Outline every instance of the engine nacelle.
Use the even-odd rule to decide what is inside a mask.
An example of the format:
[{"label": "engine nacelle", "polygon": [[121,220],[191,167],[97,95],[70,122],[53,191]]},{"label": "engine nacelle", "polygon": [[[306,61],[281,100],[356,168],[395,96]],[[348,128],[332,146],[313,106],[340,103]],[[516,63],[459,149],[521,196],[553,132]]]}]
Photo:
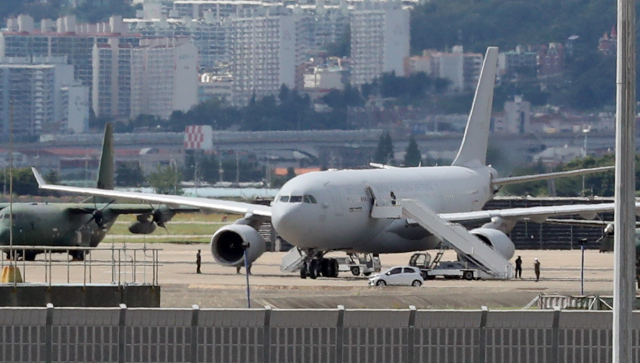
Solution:
[{"label": "engine nacelle", "polygon": [[515,248],[514,244],[505,233],[495,229],[485,228],[477,228],[469,232],[481,240],[486,244],[490,246],[496,251],[502,255],[505,259],[510,260],[513,256],[515,252]]},{"label": "engine nacelle", "polygon": [[221,228],[213,235],[210,244],[211,252],[215,260],[222,265],[231,266],[244,266],[244,251],[243,244],[248,242],[249,246],[247,250],[248,263],[250,264],[260,257],[266,251],[266,242],[262,237],[257,230],[247,225],[237,224],[232,224]]},{"label": "engine nacelle", "polygon": [[140,221],[140,220],[130,224],[128,228],[131,233],[136,234],[149,234],[154,232],[156,228],[156,224],[152,221]]}]

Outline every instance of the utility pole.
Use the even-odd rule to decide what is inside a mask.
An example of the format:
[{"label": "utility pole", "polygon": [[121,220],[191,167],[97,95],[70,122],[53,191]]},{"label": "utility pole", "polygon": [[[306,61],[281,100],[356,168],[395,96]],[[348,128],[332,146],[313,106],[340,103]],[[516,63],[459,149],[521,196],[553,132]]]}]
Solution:
[{"label": "utility pole", "polygon": [[612,359],[612,363],[626,363],[632,361],[632,312],[636,296],[634,282],[635,270],[635,130],[636,94],[636,25],[635,0],[618,0],[617,19],[618,37],[617,41],[616,102],[615,186],[614,229],[614,278]]}]

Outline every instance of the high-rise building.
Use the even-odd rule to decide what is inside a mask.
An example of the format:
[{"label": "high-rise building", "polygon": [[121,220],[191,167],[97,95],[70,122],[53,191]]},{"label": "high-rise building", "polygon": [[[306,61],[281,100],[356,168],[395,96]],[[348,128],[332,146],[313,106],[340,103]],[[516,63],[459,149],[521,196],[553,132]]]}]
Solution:
[{"label": "high-rise building", "polygon": [[[22,57],[10,58],[0,58],[0,130],[0,139],[8,140],[11,119],[13,119],[14,136],[18,139],[30,140],[44,133],[78,133],[87,132],[89,111],[86,95],[88,91],[87,86],[83,86],[73,77],[73,66],[66,64],[66,57]],[[74,109],[70,114],[69,95],[71,95]],[[85,95],[78,97],[78,92]]]},{"label": "high-rise building", "polygon": [[93,105],[97,116],[115,117],[124,120],[134,118],[141,114],[153,115],[166,119],[176,110],[187,111],[197,103],[198,75],[197,62],[197,48],[185,38],[159,38],[155,39],[142,39],[139,46],[133,47],[128,44],[119,44],[116,39],[106,44],[96,44],[93,53]]},{"label": "high-rise building", "polygon": [[93,87],[93,68],[92,55],[94,44],[108,44],[110,39],[117,39],[119,44],[126,44],[137,45],[142,37],[138,34],[127,33],[120,17],[111,17],[109,23],[87,24],[77,24],[74,16],[67,16],[59,19],[54,23],[46,19],[42,21],[40,29],[34,27],[33,19],[27,15],[21,15],[16,19],[7,19],[7,29],[0,32],[0,57],[67,57],[68,63],[73,65],[75,78],[80,81],[92,91]]},{"label": "high-rise building", "polygon": [[404,76],[404,59],[409,56],[410,47],[409,18],[409,11],[403,8],[402,3],[398,1],[381,2],[377,3],[367,1],[358,5],[351,13],[351,56],[353,64],[351,79],[351,83],[355,85],[361,85],[372,81],[386,72],[394,72],[398,76]]},{"label": "high-rise building", "polygon": [[452,52],[448,53],[429,50],[423,51],[423,56],[414,56],[410,57],[405,60],[405,69],[408,74],[423,72],[433,77],[443,78],[450,81],[448,90],[454,92],[461,92],[475,89],[478,81],[482,65],[483,55],[479,53],[464,53],[462,46],[458,45],[453,47]]},{"label": "high-rise building", "polygon": [[275,7],[265,11],[257,11],[231,19],[230,43],[232,66],[234,103],[238,105],[246,105],[254,94],[258,98],[277,93],[281,86],[285,85],[292,89],[296,87],[296,76],[299,72],[301,79],[303,74],[298,70],[298,66],[302,64],[303,56],[301,52],[302,48],[297,27],[300,23],[296,21],[296,16],[288,9]]}]

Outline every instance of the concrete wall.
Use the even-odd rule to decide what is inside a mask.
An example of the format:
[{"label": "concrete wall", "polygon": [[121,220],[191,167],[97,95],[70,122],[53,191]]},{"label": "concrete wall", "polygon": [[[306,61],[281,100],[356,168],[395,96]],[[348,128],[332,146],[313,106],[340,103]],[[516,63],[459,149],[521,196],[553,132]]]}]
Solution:
[{"label": "concrete wall", "polygon": [[47,285],[19,284],[15,287],[11,284],[1,284],[0,289],[0,306],[9,307],[40,307],[50,303],[55,306],[74,307],[116,307],[122,304],[132,307],[160,307],[160,286],[142,285],[125,285],[121,286],[115,285]]},{"label": "concrete wall", "polygon": [[[324,310],[218,309],[128,309],[124,306],[108,309],[60,309],[50,306],[46,308],[0,308],[0,361],[23,362],[51,361],[138,362],[337,362],[462,362],[611,362],[611,312],[557,311],[503,311],[367,310],[328,309]],[[640,313],[633,316],[634,336],[640,333]],[[638,359],[640,347],[636,346],[632,355]]]}]

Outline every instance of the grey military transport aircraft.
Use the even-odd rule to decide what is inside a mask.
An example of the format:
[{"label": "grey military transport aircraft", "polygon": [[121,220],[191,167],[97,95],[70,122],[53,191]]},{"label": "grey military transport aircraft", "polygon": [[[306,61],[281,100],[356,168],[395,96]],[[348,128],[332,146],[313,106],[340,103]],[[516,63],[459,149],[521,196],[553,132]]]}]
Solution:
[{"label": "grey military transport aircraft", "polygon": [[[0,205],[0,246],[28,246],[97,247],[120,214],[137,214],[137,220],[129,226],[129,231],[138,234],[148,234],[153,232],[157,226],[163,227],[178,212],[198,212],[199,208],[187,207],[173,208],[163,205],[157,207],[141,204],[113,204],[114,200],[101,197],[92,197],[83,203],[14,203],[11,207],[7,204]],[[114,186],[114,159],[112,126],[109,122],[105,127],[105,132],[96,188],[112,190]],[[34,260],[37,254],[43,250],[16,250],[17,256],[28,260]],[[85,252],[81,250],[70,250],[69,254],[75,259],[82,260]],[[10,222],[13,222],[13,242],[10,242]],[[8,256],[10,251],[5,250]]]},{"label": "grey military transport aircraft", "polygon": [[[34,168],[40,188],[68,192],[115,198],[127,198],[159,203],[172,203],[225,212],[243,214],[243,218],[216,231],[210,242],[211,254],[221,264],[235,267],[244,265],[246,248],[247,263],[253,263],[265,250],[265,242],[256,229],[269,218],[277,234],[297,248],[302,259],[300,274],[301,278],[322,276],[337,277],[337,260],[323,257],[330,251],[340,251],[366,253],[398,253],[436,248],[444,240],[457,243],[459,252],[475,256],[476,261],[488,265],[502,258],[501,267],[507,270],[515,248],[507,234],[518,220],[544,221],[549,216],[576,214],[593,218],[596,213],[613,210],[613,204],[573,205],[495,210],[480,210],[502,185],[610,170],[611,168],[588,169],[565,172],[507,178],[499,178],[495,169],[485,164],[498,53],[498,48],[490,47],[487,51],[462,143],[456,158],[451,166],[393,168],[389,167],[366,170],[333,170],[309,173],[295,177],[285,184],[270,206],[194,197],[172,196],[64,186],[47,184]],[[456,223],[487,220],[482,227],[469,231]],[[476,256],[483,249],[483,256]],[[509,277],[509,270],[502,276]]]}]

